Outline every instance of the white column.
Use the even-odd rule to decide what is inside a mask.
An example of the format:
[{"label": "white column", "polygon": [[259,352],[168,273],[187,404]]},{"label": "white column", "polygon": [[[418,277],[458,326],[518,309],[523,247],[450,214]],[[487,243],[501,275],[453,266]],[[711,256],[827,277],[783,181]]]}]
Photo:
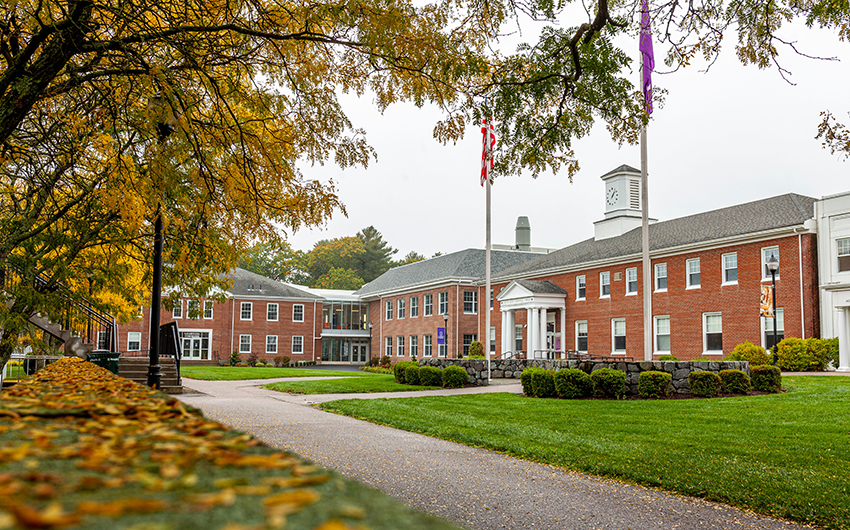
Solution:
[{"label": "white column", "polygon": [[533,353],[537,346],[537,336],[539,332],[539,325],[537,321],[538,312],[536,308],[529,308],[528,311],[527,331],[528,339],[527,358],[533,358]]},{"label": "white column", "polygon": [[506,330],[507,328],[506,336],[507,334],[506,345],[506,351],[514,352],[515,348],[515,310],[509,310],[507,313],[507,323]]},{"label": "white column", "polygon": [[838,324],[837,335],[839,343],[839,366],[836,371],[843,372],[850,372],[850,308],[844,307],[838,308]]},{"label": "white column", "polygon": [[501,337],[501,351],[500,355],[503,356],[508,351],[506,347],[507,343],[506,337],[506,333],[508,318],[508,312],[503,310],[501,313],[501,328],[502,332]]},{"label": "white column", "polygon": [[560,318],[561,338],[560,350],[563,354],[567,351],[566,342],[566,312],[565,308],[560,308]]},{"label": "white column", "polygon": [[543,350],[547,349],[547,327],[548,317],[546,308],[540,308],[540,345],[539,349]]}]

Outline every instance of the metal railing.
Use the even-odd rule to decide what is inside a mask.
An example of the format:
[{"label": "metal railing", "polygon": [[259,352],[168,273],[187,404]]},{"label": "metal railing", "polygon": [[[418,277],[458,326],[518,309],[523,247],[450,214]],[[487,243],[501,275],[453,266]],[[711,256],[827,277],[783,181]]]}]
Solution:
[{"label": "metal railing", "polygon": [[4,365],[0,371],[0,388],[5,380],[10,380],[20,381],[31,376],[47,365],[64,357],[55,355],[29,355],[21,353],[13,353],[9,361]]}]

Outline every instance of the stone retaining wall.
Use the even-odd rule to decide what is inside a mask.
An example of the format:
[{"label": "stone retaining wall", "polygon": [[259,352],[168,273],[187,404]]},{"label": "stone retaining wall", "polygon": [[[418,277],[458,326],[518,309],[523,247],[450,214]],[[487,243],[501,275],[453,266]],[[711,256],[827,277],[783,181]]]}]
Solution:
[{"label": "stone retaining wall", "polygon": [[[638,377],[641,372],[654,370],[670,373],[672,377],[672,386],[676,393],[690,393],[688,376],[691,371],[707,371],[718,373],[722,370],[731,369],[741,370],[750,375],[748,362],[730,361],[599,361],[521,359],[491,360],[491,379],[518,379],[523,370],[528,367],[538,367],[550,370],[577,368],[589,374],[601,368],[609,368],[625,371],[627,376],[627,388],[629,394],[637,394]],[[423,359],[419,361],[420,366],[433,366],[444,368],[453,364],[465,369],[469,375],[469,383],[484,386],[488,385],[486,365],[486,359]]]}]

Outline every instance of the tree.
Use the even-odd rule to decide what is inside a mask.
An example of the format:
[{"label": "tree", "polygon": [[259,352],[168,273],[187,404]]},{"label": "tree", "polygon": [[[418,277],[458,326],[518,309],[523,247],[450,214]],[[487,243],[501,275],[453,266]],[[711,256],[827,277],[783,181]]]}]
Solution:
[{"label": "tree", "polygon": [[303,252],[298,250],[293,250],[287,242],[278,243],[274,242],[267,243],[257,243],[251,246],[239,259],[237,265],[242,268],[272,279],[295,284],[308,285],[310,280],[306,270],[307,255]]},{"label": "tree", "polygon": [[415,251],[411,251],[400,260],[392,261],[392,267],[400,266],[421,261],[426,259],[425,256],[420,254]]},{"label": "tree", "polygon": [[318,241],[307,256],[307,271],[313,282],[314,287],[316,281],[327,274],[333,269],[356,270],[360,260],[365,253],[365,249],[359,238],[351,236]]},{"label": "tree", "polygon": [[348,269],[338,268],[334,267],[315,281],[312,287],[316,288],[325,289],[356,290],[360,288],[364,283],[363,279],[359,277],[355,271]]},{"label": "tree", "polygon": [[361,240],[365,251],[360,260],[360,265],[357,269],[366,283],[370,282],[391,268],[391,256],[397,252],[397,249],[392,248],[383,238],[380,232],[372,226],[363,229],[357,233],[357,237]]}]

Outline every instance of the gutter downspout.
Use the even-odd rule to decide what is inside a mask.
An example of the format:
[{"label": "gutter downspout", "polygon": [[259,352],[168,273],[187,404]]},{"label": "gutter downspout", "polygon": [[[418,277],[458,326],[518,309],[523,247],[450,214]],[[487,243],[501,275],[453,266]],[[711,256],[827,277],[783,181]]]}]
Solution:
[{"label": "gutter downspout", "polygon": [[798,254],[800,291],[801,329],[802,339],[806,339],[805,320],[805,305],[804,298],[803,275],[802,252],[802,247],[801,240],[802,234],[798,232]]},{"label": "gutter downspout", "polygon": [[233,345],[234,332],[235,318],[235,296],[232,300],[232,313],[230,337],[230,350],[228,353],[228,359],[234,350]]},{"label": "gutter downspout", "polygon": [[312,320],[313,324],[312,336],[313,334],[312,341],[312,360],[315,365],[316,359],[315,350],[316,342],[317,338],[315,333],[316,329],[316,302],[314,299],[313,316]]}]

